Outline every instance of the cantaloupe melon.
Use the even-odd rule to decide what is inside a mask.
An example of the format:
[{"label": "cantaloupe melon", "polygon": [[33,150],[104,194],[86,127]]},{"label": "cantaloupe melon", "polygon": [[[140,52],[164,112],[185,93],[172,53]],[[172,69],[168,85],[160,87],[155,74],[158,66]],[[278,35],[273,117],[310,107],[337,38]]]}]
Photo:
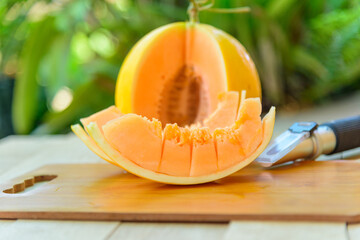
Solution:
[{"label": "cantaloupe melon", "polygon": [[[89,124],[91,122],[96,122],[96,123],[100,128],[109,121],[113,119],[117,118],[123,115],[117,107],[113,106],[110,107],[105,109],[86,118],[83,118],[80,120],[84,127]],[[117,166],[118,166],[118,164],[109,158],[104,151],[100,148],[99,147],[93,139],[89,137],[87,133],[84,130],[79,124],[76,124],[71,126],[72,131],[84,142],[87,147],[100,157],[108,162]]]},{"label": "cantaloupe melon", "polygon": [[163,138],[163,144],[162,155],[158,170],[159,173],[163,173],[175,176],[188,176],[190,171],[192,150],[191,145],[188,143],[191,142],[191,130],[188,128],[181,128],[176,124],[167,124],[164,129]]},{"label": "cantaloupe melon", "polygon": [[190,173],[190,177],[194,177],[207,175],[218,171],[217,162],[217,155],[215,147],[215,143],[213,138],[208,128],[196,128],[191,131],[191,142],[187,143],[192,146],[192,151]]},{"label": "cantaloupe melon", "polygon": [[208,127],[211,130],[209,131],[213,131],[217,128],[223,128],[232,125],[235,121],[237,116],[239,100],[239,93],[235,91],[231,91],[229,92],[225,92],[218,95],[218,101],[217,109],[208,117],[204,120],[204,126]]},{"label": "cantaloupe melon", "polygon": [[161,124],[158,120],[154,119],[150,123],[147,119],[135,114],[127,114],[122,117],[117,118],[109,122],[102,127],[104,135],[112,147],[122,154],[122,156],[133,161],[142,167],[156,172],[161,159],[162,149],[162,128]]},{"label": "cantaloupe melon", "polygon": [[[166,25],[151,32],[142,38],[132,49],[124,61],[118,76],[115,97],[116,106],[124,113],[134,113],[151,118],[158,118],[164,126],[167,123],[177,123],[180,127],[203,121],[211,113],[217,108],[217,98],[219,93],[226,91],[237,91],[246,90],[249,97],[261,97],[261,88],[259,78],[254,64],[246,50],[235,38],[224,32],[209,25],[192,22],[180,22]],[[211,125],[211,121],[207,124]]]},{"label": "cantaloupe melon", "polygon": [[96,113],[86,118],[84,118],[80,119],[80,121],[83,125],[84,126],[88,125],[91,122],[96,122],[96,123],[100,128],[105,124],[110,121],[123,115],[120,110],[116,107],[114,106],[110,106],[110,107]]},{"label": "cantaloupe melon", "polygon": [[[261,122],[260,116],[261,110],[261,104],[258,98],[245,99],[240,105],[239,111],[234,114],[239,116],[231,126],[216,128],[212,132],[207,126],[180,127],[176,124],[167,124],[163,130],[160,122],[155,119],[150,120],[145,117],[134,114],[126,114],[108,121],[100,127],[97,123],[102,121],[96,120],[100,115],[96,119],[85,126],[91,137],[99,148],[115,163],[133,174],[156,181],[171,184],[197,184],[216,180],[238,171],[253,161],[265,148],[271,138],[275,117],[275,111],[273,107]],[[233,108],[237,109],[238,102]]]},{"label": "cantaloupe melon", "polygon": [[[86,132],[86,126],[91,122],[96,122],[102,132],[102,126],[111,120],[123,115],[117,107],[112,106],[88,117],[80,119],[81,122],[85,129],[85,130],[78,124],[72,125],[71,128],[74,133],[85,143],[87,147],[100,157],[108,162],[118,166],[115,162],[110,159],[96,143],[92,138],[90,138]],[[161,166],[160,172],[167,168],[172,168],[172,166],[176,161],[176,157],[170,155],[175,148],[179,151],[177,155],[179,159],[184,159],[178,155],[184,154],[184,150],[188,152],[190,158],[190,148],[188,149],[179,148],[187,137],[185,136],[190,136],[190,131],[188,128],[180,130],[177,126],[173,129],[172,125],[167,125],[164,131],[164,139],[167,139],[164,143],[163,160]],[[233,117],[234,111],[237,105],[236,95],[238,97],[238,92],[226,92],[218,94],[219,102],[216,110],[208,119],[213,128],[224,126],[226,122],[229,126],[235,121],[235,117]],[[171,173],[176,174],[181,174],[180,168],[186,168],[182,160],[177,170]],[[200,127],[202,125],[198,123],[189,127],[192,128]],[[178,138],[172,137],[166,137],[177,133],[178,130]],[[246,92],[246,91],[242,91],[242,100],[243,102]],[[178,143],[174,145],[174,141]]]}]

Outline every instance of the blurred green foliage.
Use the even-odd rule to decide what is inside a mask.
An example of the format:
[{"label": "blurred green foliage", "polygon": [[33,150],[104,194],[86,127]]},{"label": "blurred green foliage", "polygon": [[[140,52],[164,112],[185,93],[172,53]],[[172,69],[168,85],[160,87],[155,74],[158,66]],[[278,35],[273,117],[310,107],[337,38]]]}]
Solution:
[{"label": "blurred green foliage", "polygon": [[[13,124],[17,133],[26,134],[62,133],[68,131],[68,127],[78,119],[113,104],[114,87],[119,69],[124,58],[130,49],[140,38],[153,29],[171,22],[187,20],[186,9],[189,2],[178,0],[71,0],[46,1],[30,0],[0,0],[0,73],[16,77],[13,102]],[[241,41],[253,58],[259,71],[263,87],[264,103],[268,105],[303,104],[317,103],[360,88],[360,0],[306,0],[302,1],[288,0],[216,0],[216,7],[227,8],[250,6],[252,10],[249,14],[225,14],[206,12],[200,12],[200,21],[212,25],[230,33]],[[62,110],[55,109],[54,100],[61,90],[72,94],[72,100],[69,106]]]}]

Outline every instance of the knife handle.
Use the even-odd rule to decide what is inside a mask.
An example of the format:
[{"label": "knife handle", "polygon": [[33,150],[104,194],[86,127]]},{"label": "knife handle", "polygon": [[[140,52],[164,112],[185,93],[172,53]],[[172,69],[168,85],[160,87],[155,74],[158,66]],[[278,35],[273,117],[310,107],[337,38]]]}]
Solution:
[{"label": "knife handle", "polygon": [[334,150],[330,153],[328,153],[328,155],[336,153],[355,148],[360,147],[360,115],[356,116],[343,119],[337,120],[322,124],[319,126],[326,126],[330,128],[334,132],[336,139],[336,144]]}]

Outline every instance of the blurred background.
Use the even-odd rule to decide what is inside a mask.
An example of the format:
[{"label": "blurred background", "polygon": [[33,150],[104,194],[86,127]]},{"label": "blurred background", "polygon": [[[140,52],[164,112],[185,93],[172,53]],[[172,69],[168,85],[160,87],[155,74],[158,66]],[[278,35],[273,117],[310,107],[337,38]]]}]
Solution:
[{"label": "blurred background", "polygon": [[[171,22],[187,20],[187,0],[70,0],[45,1],[33,0],[0,0],[0,138],[10,134],[48,134],[65,133],[69,131],[69,126],[81,117],[89,115],[112,104],[117,74],[124,58],[134,43],[151,30]],[[251,6],[252,12],[244,14],[225,14],[205,12],[200,13],[200,21],[222,29],[234,36],[244,45],[254,60],[259,72],[263,88],[263,101],[265,106],[275,105],[286,111],[295,111],[317,105],[327,105],[360,90],[360,0],[216,0],[216,7],[227,8]]]}]

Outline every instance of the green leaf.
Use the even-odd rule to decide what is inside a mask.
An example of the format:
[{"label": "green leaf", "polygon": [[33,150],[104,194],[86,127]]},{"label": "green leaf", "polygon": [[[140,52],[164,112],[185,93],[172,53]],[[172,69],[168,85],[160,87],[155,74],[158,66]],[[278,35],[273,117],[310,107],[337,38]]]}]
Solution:
[{"label": "green leaf", "polygon": [[27,134],[34,128],[38,111],[39,87],[38,82],[38,71],[41,60],[46,53],[51,44],[56,37],[58,32],[54,27],[53,18],[49,17],[40,22],[35,24],[29,36],[26,41],[21,54],[19,67],[20,71],[15,82],[13,105],[13,123],[16,133],[21,134]]},{"label": "green leaf", "polygon": [[293,49],[292,52],[293,61],[295,69],[297,69],[305,73],[306,74],[311,74],[311,75],[316,77],[317,78],[323,79],[327,76],[328,72],[326,67],[313,55],[305,49],[299,46]]}]

